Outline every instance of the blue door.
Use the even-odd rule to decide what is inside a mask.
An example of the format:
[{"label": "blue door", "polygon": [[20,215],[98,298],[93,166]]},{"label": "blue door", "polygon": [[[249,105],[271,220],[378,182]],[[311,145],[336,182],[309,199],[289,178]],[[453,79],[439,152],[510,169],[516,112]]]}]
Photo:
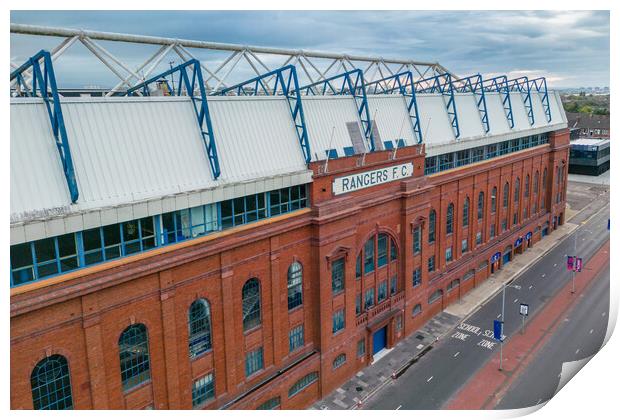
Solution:
[{"label": "blue door", "polygon": [[373,338],[373,355],[377,353],[386,347],[386,343],[387,327],[385,327],[381,329],[374,333]]},{"label": "blue door", "polygon": [[503,255],[502,265],[505,265],[509,263],[511,259],[511,255],[510,252],[508,252]]}]

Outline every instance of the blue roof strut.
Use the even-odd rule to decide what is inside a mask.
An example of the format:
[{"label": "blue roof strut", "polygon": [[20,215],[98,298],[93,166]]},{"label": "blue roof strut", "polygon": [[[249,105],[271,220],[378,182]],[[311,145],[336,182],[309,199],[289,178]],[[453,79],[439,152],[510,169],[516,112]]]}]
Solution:
[{"label": "blue roof strut", "polygon": [[300,91],[296,70],[293,65],[288,65],[283,67],[230,87],[226,88],[214,93],[214,95],[225,95],[232,92],[240,96],[273,95],[281,94],[287,98],[289,107],[298,138],[306,163],[311,162],[311,152],[305,120]]},{"label": "blue roof strut", "polygon": [[[451,75],[449,73],[445,73],[428,78],[416,81],[414,84],[417,93],[433,93],[437,92],[441,93],[443,98],[448,98],[448,100],[445,104],[449,119],[456,139],[460,138],[460,132],[457,113],[454,96],[454,92]],[[430,87],[423,87],[424,83],[429,84],[430,81]]]},{"label": "blue roof strut", "polygon": [[[158,83],[162,83],[167,87],[168,93],[172,96],[179,96],[184,93],[191,98],[201,135],[206,149],[210,164],[213,178],[217,179],[221,173],[216,144],[213,133],[212,125],[209,112],[206,92],[199,61],[194,58],[184,63],[134,86],[121,95],[136,95],[139,91],[145,96],[150,96],[149,84]],[[164,78],[178,72],[179,78],[178,88],[172,90],[168,83]],[[195,94],[198,89],[199,96]]]},{"label": "blue roof strut", "polygon": [[[44,101],[47,110],[56,144],[62,164],[72,203],[76,203],[79,197],[79,193],[68,139],[66,131],[54,73],[50,52],[42,50],[27,61],[10,74],[10,81],[16,80],[17,84],[16,89],[18,94],[33,97],[40,96]],[[30,68],[32,66],[32,87],[28,89],[24,76],[24,72]]]},{"label": "blue roof strut", "polygon": [[456,92],[472,92],[476,98],[476,103],[485,133],[490,132],[490,127],[486,101],[482,78],[481,74],[478,74],[463,78],[452,81],[455,88]]},{"label": "blue roof strut", "polygon": [[507,83],[510,91],[515,91],[520,92],[522,97],[524,106],[531,126],[534,125],[535,121],[532,105],[531,94],[531,87],[527,77],[525,76],[524,76],[510,80],[509,79]]},{"label": "blue roof strut", "polygon": [[508,81],[507,76],[503,75],[481,81],[484,87],[487,92],[498,92],[501,97],[502,103],[509,126],[512,130],[515,125],[514,120],[513,113],[510,96],[510,90],[508,86]]}]

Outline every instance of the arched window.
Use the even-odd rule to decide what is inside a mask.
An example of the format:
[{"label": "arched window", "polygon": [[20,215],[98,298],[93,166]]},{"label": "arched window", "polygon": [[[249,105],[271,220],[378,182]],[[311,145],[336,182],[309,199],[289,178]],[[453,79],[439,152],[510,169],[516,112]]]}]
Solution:
[{"label": "arched window", "polygon": [[346,361],[346,356],[344,353],[340,353],[333,361],[333,369],[336,369],[342,366]]},{"label": "arched window", "polygon": [[516,179],[514,191],[514,202],[518,202],[519,201],[520,191],[520,179],[517,177]]},{"label": "arched window", "polygon": [[418,315],[422,312],[422,307],[420,303],[419,303],[415,305],[412,311],[412,316],[414,317]]},{"label": "arched window", "polygon": [[469,220],[469,206],[470,204],[469,197],[466,197],[464,204],[463,211],[463,227],[464,227],[468,226]]},{"label": "arched window", "polygon": [[57,410],[72,409],[73,407],[71,383],[68,363],[65,357],[61,355],[55,354],[44,359],[38,362],[31,373],[31,387],[33,402],[33,408],[36,410]]},{"label": "arched window", "polygon": [[503,207],[506,208],[508,207],[509,187],[509,184],[510,183],[506,182],[504,187],[503,196]]},{"label": "arched window", "polygon": [[295,261],[289,267],[287,277],[288,299],[288,309],[290,310],[302,305],[302,267],[299,262]]},{"label": "arched window", "polygon": [[189,348],[190,358],[193,358],[208,351],[212,348],[211,335],[211,317],[209,304],[206,300],[201,298],[194,301],[191,305],[188,312],[189,322]]},{"label": "arched window", "polygon": [[524,194],[525,197],[529,197],[529,191],[530,185],[529,187],[530,179],[529,174],[527,174],[525,179]]},{"label": "arched window", "polygon": [[539,190],[539,173],[537,170],[534,177],[534,184],[533,186],[534,194],[537,194]]},{"label": "arched window", "polygon": [[436,216],[436,214],[435,210],[431,210],[429,214],[429,223],[428,238],[428,242],[431,243],[435,241]]},{"label": "arched window", "polygon": [[448,206],[447,210],[446,223],[446,233],[449,234],[453,233],[453,222],[454,210],[454,206],[451,202]]},{"label": "arched window", "polygon": [[390,261],[394,261],[398,258],[398,254],[396,244],[393,238],[390,238]]},{"label": "arched window", "polygon": [[245,283],[242,290],[243,328],[244,332],[260,325],[261,321],[261,311],[260,288],[260,284],[258,279],[252,278]]},{"label": "arched window", "polygon": [[145,324],[134,324],[124,330],[120,336],[118,342],[119,350],[121,375],[123,390],[127,390],[136,386],[150,379],[150,372],[149,351],[147,330]]},{"label": "arched window", "polygon": [[442,289],[438,289],[429,296],[428,303],[430,304],[436,301],[440,298],[441,298],[443,294],[443,290]]},{"label": "arched window", "polygon": [[547,169],[546,167],[544,168],[542,184],[542,189],[543,191],[546,190],[547,178]]},{"label": "arched window", "polygon": [[497,198],[497,187],[493,187],[491,198],[491,209],[492,213],[495,213],[497,208],[496,204]]},{"label": "arched window", "polygon": [[484,192],[480,191],[482,192],[479,192],[478,201],[478,207],[477,216],[478,220],[482,220],[483,219],[484,211]]}]

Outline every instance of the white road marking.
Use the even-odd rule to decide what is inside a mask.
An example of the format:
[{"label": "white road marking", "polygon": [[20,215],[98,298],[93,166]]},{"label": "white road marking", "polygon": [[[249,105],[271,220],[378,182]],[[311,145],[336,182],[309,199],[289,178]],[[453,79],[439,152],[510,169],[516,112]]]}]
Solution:
[{"label": "white road marking", "polygon": [[592,334],[594,331],[594,329],[591,329],[589,332],[589,334]]},{"label": "white road marking", "polygon": [[432,376],[427,379],[427,383],[431,381],[433,378],[433,376]]},{"label": "white road marking", "polygon": [[533,285],[530,285],[528,289],[531,290],[533,287]]},{"label": "white road marking", "polygon": [[542,400],[543,399],[539,399],[536,404],[536,405],[540,404],[540,403]]},{"label": "white road marking", "polygon": [[602,315],[603,318],[606,314],[606,312],[603,312]]},{"label": "white road marking", "polygon": [[399,410],[402,406],[403,405],[399,405],[396,409],[397,410]]},{"label": "white road marking", "polygon": [[575,353],[576,354],[578,354],[580,351],[580,349],[577,349]]},{"label": "white road marking", "polygon": [[497,319],[501,318],[502,313],[501,315],[501,313],[497,315]]},{"label": "white road marking", "polygon": [[514,300],[514,303],[517,303],[518,302],[518,298]]},{"label": "white road marking", "polygon": [[457,357],[460,353],[461,352],[456,352],[453,357]]},{"label": "white road marking", "polygon": [[541,278],[542,276],[544,278],[546,274],[542,274]]},{"label": "white road marking", "polygon": [[557,263],[554,263],[554,267],[558,266],[557,265]]}]

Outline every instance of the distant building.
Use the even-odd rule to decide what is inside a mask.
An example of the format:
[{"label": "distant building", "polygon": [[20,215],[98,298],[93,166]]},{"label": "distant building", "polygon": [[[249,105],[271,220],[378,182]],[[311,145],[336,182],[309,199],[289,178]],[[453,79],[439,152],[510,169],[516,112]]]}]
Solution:
[{"label": "distant building", "polygon": [[599,138],[610,139],[610,115],[599,115],[580,113],[573,113],[567,112],[568,126],[571,131],[571,140],[574,140],[582,138]]},{"label": "distant building", "polygon": [[570,148],[569,169],[569,173],[573,173],[591,175],[598,175],[610,169],[610,140],[606,139],[579,139],[575,141],[571,141]]}]

